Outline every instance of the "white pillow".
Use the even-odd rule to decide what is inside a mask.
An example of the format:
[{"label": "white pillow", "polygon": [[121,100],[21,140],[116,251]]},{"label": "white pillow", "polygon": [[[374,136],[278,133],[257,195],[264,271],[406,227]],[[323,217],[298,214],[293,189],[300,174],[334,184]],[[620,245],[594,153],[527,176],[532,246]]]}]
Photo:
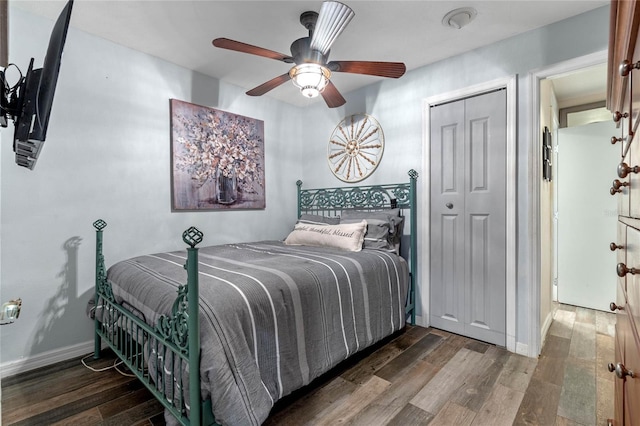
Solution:
[{"label": "white pillow", "polygon": [[286,245],[298,245],[319,246],[332,247],[355,252],[359,251],[363,248],[364,237],[367,227],[367,222],[364,220],[358,223],[331,225],[317,225],[306,223],[298,223],[294,226],[294,230],[288,235],[284,242]]}]

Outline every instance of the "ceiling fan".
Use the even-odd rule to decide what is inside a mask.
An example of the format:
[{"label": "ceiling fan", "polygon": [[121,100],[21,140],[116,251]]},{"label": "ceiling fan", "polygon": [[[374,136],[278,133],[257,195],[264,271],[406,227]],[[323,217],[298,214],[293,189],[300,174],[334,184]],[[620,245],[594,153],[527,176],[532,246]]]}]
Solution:
[{"label": "ceiling fan", "polygon": [[332,71],[395,78],[401,77],[406,71],[405,63],[399,62],[355,61],[328,61],[331,46],[354,16],[353,10],[344,4],[336,1],[324,1],[319,12],[309,11],[301,13],[300,22],[309,32],[309,36],[298,39],[291,44],[291,56],[226,38],[215,38],[212,43],[217,47],[264,57],[295,65],[286,73],[272,79],[246,92],[249,96],[260,96],[290,80],[299,88],[304,96],[311,98],[321,95],[330,108],[339,107],[347,102],[330,80]]}]

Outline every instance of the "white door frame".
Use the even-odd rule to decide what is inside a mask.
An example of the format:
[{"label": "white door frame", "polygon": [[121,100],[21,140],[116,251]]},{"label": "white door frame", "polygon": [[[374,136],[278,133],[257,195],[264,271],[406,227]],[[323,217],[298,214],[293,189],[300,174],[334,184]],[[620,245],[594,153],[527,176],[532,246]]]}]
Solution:
[{"label": "white door frame", "polygon": [[430,197],[426,195],[430,186],[430,131],[431,127],[429,110],[431,106],[446,102],[457,100],[499,89],[506,89],[507,103],[507,144],[506,195],[507,199],[506,214],[506,250],[507,254],[506,265],[506,338],[507,351],[516,352],[516,204],[516,185],[517,181],[516,170],[516,104],[517,100],[516,89],[517,76],[513,75],[461,89],[429,97],[422,101],[423,125],[423,174],[421,180],[421,187],[425,189],[421,198],[421,207],[419,249],[421,270],[420,279],[421,285],[420,289],[422,314],[421,318],[421,325],[429,327],[430,271]]},{"label": "white door frame", "polygon": [[530,255],[528,276],[529,280],[529,300],[528,319],[529,331],[528,356],[537,357],[540,352],[542,333],[540,321],[540,278],[541,274],[540,201],[540,191],[541,167],[542,161],[540,149],[540,80],[565,73],[576,71],[580,69],[604,63],[608,61],[608,51],[604,50],[587,55],[558,63],[554,65],[530,71],[529,75],[531,99],[530,107],[531,121],[531,142],[529,148],[529,159],[528,166],[529,188],[528,204],[531,217],[529,224],[529,251]]}]

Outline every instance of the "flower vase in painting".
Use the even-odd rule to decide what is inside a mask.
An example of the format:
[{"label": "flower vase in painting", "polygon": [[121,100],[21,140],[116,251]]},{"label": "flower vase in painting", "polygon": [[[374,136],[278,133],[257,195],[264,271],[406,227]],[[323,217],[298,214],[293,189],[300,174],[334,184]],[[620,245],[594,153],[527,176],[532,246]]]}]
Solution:
[{"label": "flower vase in painting", "polygon": [[232,204],[236,201],[238,197],[236,173],[234,167],[218,167],[216,177],[217,201],[218,203],[227,205]]}]

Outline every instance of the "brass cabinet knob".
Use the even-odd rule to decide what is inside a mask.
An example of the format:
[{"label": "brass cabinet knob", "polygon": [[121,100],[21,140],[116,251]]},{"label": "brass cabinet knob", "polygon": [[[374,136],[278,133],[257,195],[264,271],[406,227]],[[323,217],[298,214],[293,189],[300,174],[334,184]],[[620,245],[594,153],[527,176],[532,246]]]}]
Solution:
[{"label": "brass cabinet knob", "polygon": [[620,311],[624,310],[624,307],[620,306],[613,302],[611,302],[609,306],[610,310],[614,312],[617,310],[621,310]]},{"label": "brass cabinet knob", "polygon": [[621,193],[622,191],[621,187],[625,187],[629,186],[629,182],[621,182],[620,180],[616,179],[612,182],[612,186],[610,190],[610,194],[613,195],[617,193]]},{"label": "brass cabinet knob", "polygon": [[635,376],[634,372],[630,370],[627,369],[622,363],[618,363],[614,365],[613,363],[609,363],[608,366],[608,370],[611,372],[615,372],[615,374],[618,378],[623,379],[628,376],[629,377],[634,378]]},{"label": "brass cabinet knob", "polygon": [[632,70],[636,69],[640,69],[640,61],[635,63],[631,63],[631,62],[625,59],[621,63],[619,67],[619,72],[622,77],[626,77]]},{"label": "brass cabinet knob", "polygon": [[613,120],[616,124],[618,122],[623,118],[628,118],[629,116],[628,112],[622,113],[619,111],[617,111],[613,113]]},{"label": "brass cabinet knob", "polygon": [[618,142],[620,142],[624,140],[626,138],[619,137],[621,138],[614,137],[616,136],[612,136],[611,139],[611,144],[614,145]]},{"label": "brass cabinet knob", "polygon": [[636,166],[632,167],[628,166],[627,164],[623,162],[618,165],[617,169],[617,173],[618,177],[623,178],[627,177],[629,173],[636,173],[640,172],[640,166]]},{"label": "brass cabinet knob", "polygon": [[617,266],[616,271],[617,269],[617,275],[620,277],[625,277],[626,274],[630,274],[634,275],[640,272],[640,270],[639,270],[635,268],[629,268],[623,263],[618,263]]},{"label": "brass cabinet knob", "polygon": [[626,187],[629,186],[629,182],[621,182],[620,180],[616,179],[615,179],[612,184],[613,188],[618,189],[622,187]]},{"label": "brass cabinet knob", "polygon": [[620,245],[615,244],[617,243],[611,242],[613,243],[610,243],[609,247],[611,251],[615,251],[617,249],[623,249],[624,247]]}]

